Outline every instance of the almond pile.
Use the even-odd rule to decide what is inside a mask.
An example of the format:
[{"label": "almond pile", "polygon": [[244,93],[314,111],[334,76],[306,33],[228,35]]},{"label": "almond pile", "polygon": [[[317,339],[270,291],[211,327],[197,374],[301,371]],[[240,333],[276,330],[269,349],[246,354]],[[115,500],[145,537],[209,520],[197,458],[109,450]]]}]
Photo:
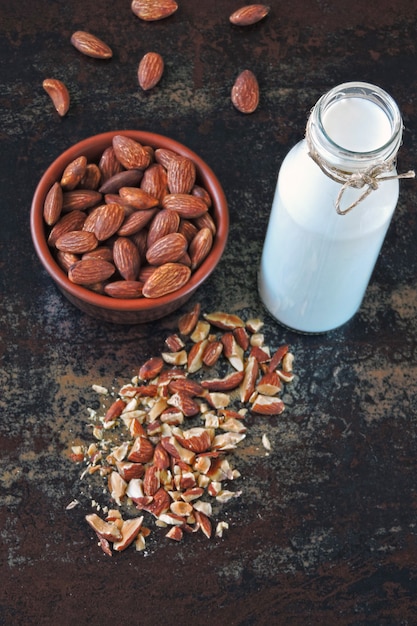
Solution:
[{"label": "almond pile", "polygon": [[170,150],[141,145],[138,141],[123,135],[116,135],[97,163],[90,163],[82,155],[67,165],[60,180],[54,183],[46,196],[43,212],[44,220],[48,228],[48,245],[54,250],[57,261],[72,282],[113,298],[158,298],[183,287],[210,252],[216,232],[216,225],[210,210],[212,204],[209,192],[197,183],[197,173],[193,161]]},{"label": "almond pile", "polygon": [[[137,550],[144,550],[150,530],[145,519],[146,514],[160,528],[164,528],[166,537],[179,542],[188,534],[202,531],[206,537],[221,536],[229,524],[220,520],[213,529],[214,508],[240,496],[243,491],[230,489],[230,483],[240,478],[240,472],[232,466],[228,456],[245,438],[247,430],[244,419],[247,412],[267,417],[280,415],[285,407],[280,395],[285,384],[293,381],[293,356],[285,344],[272,352],[264,342],[261,319],[251,319],[244,322],[240,316],[221,312],[201,315],[200,305],[196,304],[194,308],[179,319],[178,332],[167,337],[165,352],[144,362],[135,377],[118,391],[117,397],[100,415],[92,411],[94,442],[87,446],[73,446],[72,459],[77,462],[86,462],[87,467],[82,476],[97,475],[103,478],[111,505],[103,507],[92,501],[97,511],[86,516],[86,520],[97,535],[101,548],[108,555],[134,544]],[[104,397],[109,394],[106,388],[94,384],[94,389]],[[262,443],[266,450],[271,450],[268,438],[264,433]]]},{"label": "almond pile", "polygon": [[[259,86],[256,78],[252,71],[246,69],[239,73],[231,90],[231,100],[236,109],[245,114],[252,113],[256,110],[259,102]],[[131,0],[131,12],[144,22],[155,22],[169,17],[177,11],[180,5],[174,0]],[[107,43],[92,33],[78,29],[71,36],[71,44],[80,52],[85,55],[97,59],[106,60],[113,58],[113,51]],[[141,59],[138,66],[137,76],[139,85],[145,92],[157,85],[161,79],[164,71],[164,60],[158,52],[148,52]],[[263,4],[248,4],[240,7],[229,16],[229,21],[233,26],[244,27],[251,26],[264,19],[270,13],[270,7]],[[60,116],[65,116],[69,109],[70,99],[68,90],[64,83],[55,78],[46,78],[43,84],[45,90],[51,98],[56,110]]]}]

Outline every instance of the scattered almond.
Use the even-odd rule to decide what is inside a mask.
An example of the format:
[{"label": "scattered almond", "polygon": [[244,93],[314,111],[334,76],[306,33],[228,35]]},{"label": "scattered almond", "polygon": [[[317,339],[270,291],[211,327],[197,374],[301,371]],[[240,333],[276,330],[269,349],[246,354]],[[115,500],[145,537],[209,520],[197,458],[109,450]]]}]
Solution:
[{"label": "scattered almond", "polygon": [[259,85],[256,77],[252,71],[246,69],[241,72],[236,79],[231,92],[231,100],[236,109],[245,114],[253,113],[257,109],[259,102]]},{"label": "scattered almond", "polygon": [[164,62],[162,57],[159,53],[153,52],[149,52],[144,55],[139,63],[138,70],[138,81],[140,86],[144,91],[148,91],[157,85],[161,79],[164,71]]},{"label": "scattered almond", "polygon": [[109,46],[96,36],[87,32],[79,30],[74,32],[71,37],[71,43],[77,50],[85,55],[99,59],[110,59],[113,55],[112,49]]},{"label": "scattered almond", "polygon": [[173,14],[178,8],[178,4],[173,0],[132,0],[131,5],[131,10],[136,16],[145,21],[155,21],[167,18]]},{"label": "scattered almond", "polygon": [[43,87],[46,92],[49,96],[56,110],[61,117],[65,116],[69,110],[70,102],[70,96],[67,88],[65,84],[61,81],[57,79],[52,78],[48,78],[43,80]]},{"label": "scattered almond", "polygon": [[262,4],[251,4],[243,6],[232,13],[229,18],[230,22],[235,25],[242,26],[246,26],[254,24],[258,22],[268,15],[270,8],[269,6]]}]

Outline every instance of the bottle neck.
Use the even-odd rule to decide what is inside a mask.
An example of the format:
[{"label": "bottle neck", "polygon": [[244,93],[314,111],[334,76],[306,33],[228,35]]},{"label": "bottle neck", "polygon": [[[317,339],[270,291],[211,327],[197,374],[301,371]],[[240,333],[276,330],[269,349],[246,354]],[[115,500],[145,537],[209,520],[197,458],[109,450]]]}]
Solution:
[{"label": "bottle neck", "polygon": [[[339,85],[320,98],[310,114],[306,130],[306,140],[310,156],[327,176],[342,185],[335,203],[337,213],[344,215],[363,201],[370,193],[378,188],[380,183],[395,178],[414,178],[415,174],[412,170],[399,176],[396,172],[396,158],[402,139],[403,124],[399,110],[394,100],[384,91],[378,87],[365,83],[356,82]],[[353,203],[341,209],[341,198],[348,187],[364,190]]]},{"label": "bottle neck", "polygon": [[395,161],[402,139],[403,122],[397,105],[390,95],[378,87],[366,83],[352,82],[337,86],[321,97],[311,112],[307,127],[308,140],[310,151],[331,168],[352,173],[384,164],[384,169],[389,171],[395,168]]}]

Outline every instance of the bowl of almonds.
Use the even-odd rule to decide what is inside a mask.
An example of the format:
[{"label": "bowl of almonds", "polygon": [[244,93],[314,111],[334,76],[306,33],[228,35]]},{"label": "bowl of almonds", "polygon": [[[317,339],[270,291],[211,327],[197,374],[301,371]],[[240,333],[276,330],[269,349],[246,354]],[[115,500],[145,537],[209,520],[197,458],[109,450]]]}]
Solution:
[{"label": "bowl of almonds", "polygon": [[43,266],[66,298],[85,313],[105,321],[130,324],[148,322],[165,316],[182,306],[215,269],[222,255],[227,241],[229,225],[228,205],[222,188],[212,169],[193,151],[173,139],[149,132],[132,130],[106,132],[83,140],[67,149],[45,171],[35,191],[31,209],[31,231],[34,247]]}]

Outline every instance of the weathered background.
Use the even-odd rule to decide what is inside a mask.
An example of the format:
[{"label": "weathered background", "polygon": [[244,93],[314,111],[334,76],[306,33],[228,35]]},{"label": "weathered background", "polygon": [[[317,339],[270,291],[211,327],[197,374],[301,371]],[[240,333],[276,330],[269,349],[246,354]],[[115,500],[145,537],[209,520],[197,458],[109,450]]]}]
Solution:
[{"label": "weathered background", "polygon": [[[1,333],[0,406],[1,567],[0,624],[132,624],[150,625],[183,623],[250,625],[282,624],[393,625],[417,623],[416,426],[417,270],[416,183],[402,182],[400,201],[361,310],[346,326],[324,336],[300,336],[280,328],[263,310],[257,294],[256,275],[279,165],[289,148],[302,137],[308,112],[321,94],[342,81],[359,80],[374,82],[389,91],[400,105],[406,127],[398,167],[403,171],[416,168],[417,122],[417,84],[416,61],[417,7],[415,0],[332,0],[271,0],[271,13],[263,22],[243,30],[229,25],[228,16],[241,5],[234,0],[180,0],[177,14],[159,23],[143,23],[131,13],[129,1],[3,0],[0,5],[0,77],[1,189],[0,236]],[[79,481],[81,469],[67,458],[72,442],[89,440],[87,408],[97,401],[90,387],[95,382],[111,387],[127,382],[145,358],[161,352],[164,338],[175,326],[178,315],[144,326],[113,326],[87,317],[63,299],[41,267],[32,247],[29,228],[30,204],[38,179],[51,161],[74,141],[111,129],[142,129],[168,135],[188,145],[208,162],[222,183],[229,202],[231,224],[229,241],[221,264],[190,304],[200,301],[204,311],[217,309],[264,317],[267,340],[273,346],[287,340],[296,356],[296,379],[286,393],[287,409],[281,418],[252,420],[247,440],[233,460],[242,473],[240,499],[225,505],[221,513],[231,524],[222,541],[195,535],[177,545],[155,530],[145,555],[131,549],[110,559],[101,552],[83,518],[91,510],[89,489]],[[249,68],[258,76],[261,93],[259,109],[251,116],[240,115],[230,103],[230,89],[239,71]],[[141,56],[152,49],[161,53],[167,66],[160,85],[147,94],[139,90],[135,73]],[[76,29],[93,31],[114,49],[113,60],[102,62],[82,56],[68,42]],[[44,77],[63,79],[71,93],[72,105],[66,118],[59,119],[41,85]],[[260,444],[261,433],[267,432],[274,449],[268,457]],[[81,505],[68,512],[66,505],[76,497]]]}]

